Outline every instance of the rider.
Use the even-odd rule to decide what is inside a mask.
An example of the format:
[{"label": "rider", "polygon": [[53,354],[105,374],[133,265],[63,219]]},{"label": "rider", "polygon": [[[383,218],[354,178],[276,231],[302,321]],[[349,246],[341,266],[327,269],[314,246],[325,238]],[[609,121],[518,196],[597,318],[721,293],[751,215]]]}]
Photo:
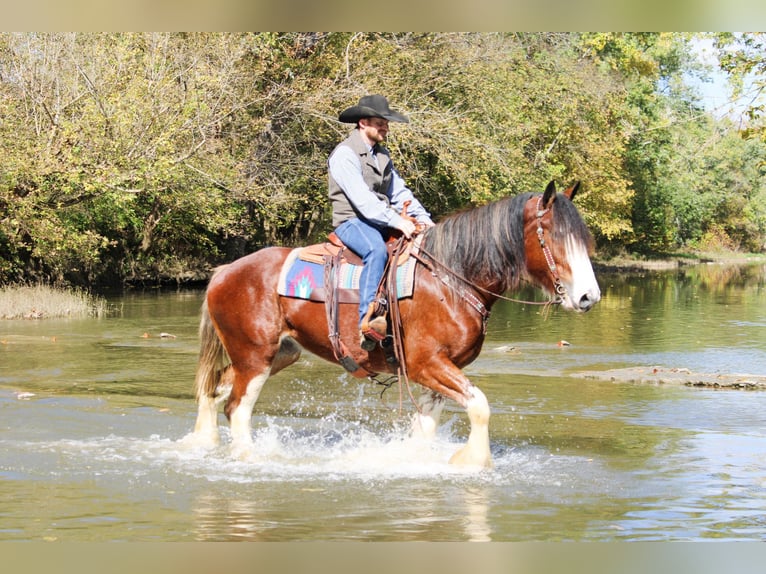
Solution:
[{"label": "rider", "polygon": [[[361,347],[369,352],[386,336],[387,324],[383,316],[371,318],[375,311],[375,294],[384,273],[388,255],[385,241],[390,230],[396,229],[409,239],[420,225],[429,226],[433,225],[430,215],[416,198],[393,167],[388,150],[380,144],[386,140],[390,122],[408,123],[408,117],[390,109],[387,99],[380,95],[370,95],[360,98],[358,105],[347,108],[338,116],[341,122],[355,124],[355,128],[347,138],[335,147],[328,160],[329,176],[329,194],[332,204],[335,233],[345,245],[362,258],[364,266],[360,278],[359,324]],[[406,202],[410,202],[405,216],[400,215]]]}]

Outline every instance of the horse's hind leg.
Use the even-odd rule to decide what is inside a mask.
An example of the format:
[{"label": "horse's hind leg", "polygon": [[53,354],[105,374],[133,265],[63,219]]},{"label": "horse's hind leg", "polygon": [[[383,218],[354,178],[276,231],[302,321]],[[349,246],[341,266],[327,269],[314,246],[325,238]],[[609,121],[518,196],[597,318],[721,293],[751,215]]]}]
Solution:
[{"label": "horse's hind leg", "polygon": [[217,446],[221,440],[218,430],[218,410],[221,404],[228,399],[231,391],[233,375],[232,369],[229,365],[224,371],[215,390],[215,394],[199,393],[198,400],[198,412],[193,433],[185,439],[200,445],[211,447]]},{"label": "horse's hind leg", "polygon": [[251,422],[254,406],[264,385],[270,376],[285,367],[295,362],[300,357],[301,349],[290,337],[286,337],[281,340],[276,353],[268,352],[263,353],[267,358],[260,360],[250,360],[245,367],[232,364],[233,378],[232,390],[225,407],[225,413],[229,419],[232,442],[231,447],[233,455],[237,457],[245,457],[252,449],[253,444]]},{"label": "horse's hind leg", "polygon": [[245,457],[254,444],[251,433],[251,422],[254,406],[266,381],[270,375],[271,368],[266,368],[259,372],[239,370],[234,367],[235,382],[232,388],[232,392],[225,406],[225,411],[230,423],[232,454],[236,457]]}]

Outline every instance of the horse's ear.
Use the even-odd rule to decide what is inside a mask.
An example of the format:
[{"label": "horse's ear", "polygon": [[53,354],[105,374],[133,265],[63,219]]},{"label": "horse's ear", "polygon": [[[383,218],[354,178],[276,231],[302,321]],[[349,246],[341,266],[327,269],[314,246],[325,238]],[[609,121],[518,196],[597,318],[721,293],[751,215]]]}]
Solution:
[{"label": "horse's ear", "polygon": [[571,200],[569,201],[574,200],[574,199],[580,187],[580,181],[576,181],[575,183],[563,192],[565,196],[566,196]]},{"label": "horse's ear", "polygon": [[556,190],[555,181],[552,180],[547,186],[543,195],[542,201],[542,205],[543,209],[550,208],[552,204],[556,197]]}]

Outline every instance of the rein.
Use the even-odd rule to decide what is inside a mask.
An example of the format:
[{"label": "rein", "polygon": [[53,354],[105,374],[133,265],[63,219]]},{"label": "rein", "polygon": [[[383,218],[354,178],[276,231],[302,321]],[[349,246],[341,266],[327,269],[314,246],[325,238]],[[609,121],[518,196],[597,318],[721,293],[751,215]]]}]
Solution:
[{"label": "rein", "polygon": [[[562,302],[561,298],[557,298],[549,301],[537,301],[527,300],[509,297],[477,285],[470,280],[455,271],[435,257],[429,252],[421,247],[419,251],[430,259],[434,263],[450,275],[476,291],[484,293],[495,298],[519,304],[544,306],[558,304]],[[438,273],[434,269],[430,262],[423,258],[418,254],[411,254],[422,264],[438,277]],[[469,302],[472,306],[476,306]]]},{"label": "rein", "polygon": [[[397,262],[401,253],[410,247],[411,240],[401,235],[396,241],[388,260],[387,278],[386,287],[387,291],[386,295],[389,305],[389,315],[391,322],[392,342],[394,355],[397,360],[397,378],[399,382],[399,395],[400,411],[402,404],[402,380],[406,385],[409,396],[416,408],[420,411],[411,389],[405,354],[404,335],[402,319],[400,312],[397,290]],[[410,255],[414,254],[417,248],[413,244],[414,248],[410,250]]]},{"label": "rein", "polygon": [[[483,293],[493,298],[520,304],[547,306],[561,304],[566,293],[566,288],[560,278],[555,261],[549,248],[545,241],[542,225],[542,218],[549,212],[550,208],[542,208],[542,196],[538,198],[536,215],[537,223],[536,231],[538,240],[552,277],[556,297],[547,301],[531,301],[508,297],[477,285],[473,282],[455,271],[420,246],[417,253],[413,252],[412,255],[444,283],[451,287],[444,278],[440,276],[429,262],[421,257],[421,253],[426,256],[446,273],[457,279],[475,291]],[[479,312],[483,319],[485,329],[489,316],[489,312],[484,303],[471,293],[462,290],[458,293],[473,307]]]}]

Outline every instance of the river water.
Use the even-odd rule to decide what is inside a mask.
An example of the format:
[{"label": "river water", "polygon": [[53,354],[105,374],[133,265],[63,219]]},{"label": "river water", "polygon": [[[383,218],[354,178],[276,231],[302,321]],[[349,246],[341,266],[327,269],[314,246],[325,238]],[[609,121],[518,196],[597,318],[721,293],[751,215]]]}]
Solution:
[{"label": "river water", "polygon": [[193,429],[196,411],[192,392],[201,291],[128,293],[109,299],[115,313],[103,319],[0,321],[0,540],[113,541],[466,541],[470,540],[523,541],[766,540],[766,393],[760,390],[725,390],[670,384],[640,384],[579,376],[581,372],[651,367],[715,374],[766,375],[766,266],[702,265],[670,271],[598,274],[604,298],[591,313],[576,316],[556,309],[546,317],[539,307],[503,302],[494,307],[484,352],[465,372],[485,391],[493,411],[490,432],[495,468],[477,473],[457,470],[446,462],[465,438],[468,424],[460,408],[447,408],[435,442],[424,446],[406,439],[412,408],[405,390],[401,406],[399,390],[356,379],[309,355],[268,382],[255,409],[253,424],[257,457],[246,462],[230,458],[227,448],[228,426],[223,426],[223,446],[210,452],[186,445],[182,438]]}]

